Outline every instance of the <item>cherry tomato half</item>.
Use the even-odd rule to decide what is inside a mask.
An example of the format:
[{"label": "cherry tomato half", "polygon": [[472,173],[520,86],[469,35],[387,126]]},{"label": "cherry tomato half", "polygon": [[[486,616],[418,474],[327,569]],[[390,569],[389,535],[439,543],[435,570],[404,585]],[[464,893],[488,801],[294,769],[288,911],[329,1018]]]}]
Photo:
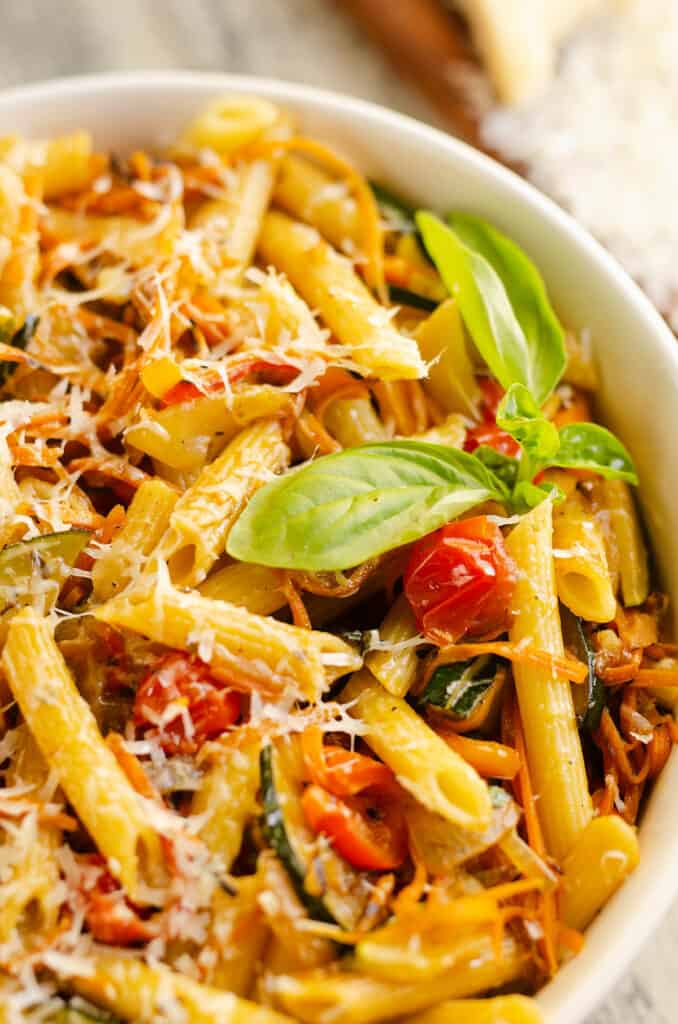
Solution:
[{"label": "cherry tomato half", "polygon": [[514,458],[518,457],[521,451],[519,443],[509,434],[494,424],[487,422],[468,429],[464,443],[464,450],[470,453],[480,446],[485,445],[504,455]]},{"label": "cherry tomato half", "polygon": [[395,784],[393,772],[384,764],[370,757],[347,750],[339,746],[323,744],[323,732],[317,727],[310,727],[301,734],[302,751],[307,775],[311,782],[315,783],[337,796],[352,796],[369,787],[393,788]]},{"label": "cherry tomato half", "polygon": [[488,377],[481,377],[477,380],[481,396],[480,402],[482,419],[486,422],[491,423],[495,423],[498,406],[505,393],[501,385],[494,378]]},{"label": "cherry tomato half", "polygon": [[479,516],[451,523],[421,540],[413,547],[404,577],[404,591],[419,627],[435,643],[453,643],[465,636],[478,637],[498,634],[508,626],[508,606],[514,582],[514,569],[505,549],[500,528],[486,516]]},{"label": "cherry tomato half", "polygon": [[217,737],[236,722],[240,714],[240,695],[229,689],[212,675],[209,666],[198,658],[174,651],[162,658],[140,684],[135,697],[134,720],[136,725],[145,729],[152,728],[156,731],[163,749],[168,753],[194,753],[207,740]]},{"label": "cherry tomato half", "polygon": [[119,884],[113,877],[105,866],[105,861],[97,855],[90,855],[86,860],[93,866],[101,865],[101,872],[93,883],[82,887],[82,892],[85,902],[85,920],[93,937],[99,942],[116,945],[126,946],[150,941],[157,933],[151,923],[143,919],[135,907],[129,902]]},{"label": "cherry tomato half", "polygon": [[361,870],[393,870],[402,864],[408,852],[408,835],[404,817],[394,800],[376,791],[342,799],[315,784],[311,784],[304,792],[301,802],[306,821],[314,831],[327,836],[336,852],[355,867]]}]

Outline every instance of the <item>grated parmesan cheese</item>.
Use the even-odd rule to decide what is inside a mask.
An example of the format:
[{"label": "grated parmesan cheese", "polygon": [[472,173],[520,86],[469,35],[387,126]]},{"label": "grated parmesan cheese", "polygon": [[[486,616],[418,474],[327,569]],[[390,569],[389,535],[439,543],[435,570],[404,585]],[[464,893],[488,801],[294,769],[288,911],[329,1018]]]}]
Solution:
[{"label": "grated parmesan cheese", "polygon": [[481,126],[483,141],[510,162],[525,165],[528,179],[559,202],[608,247],[669,319],[672,327],[678,330],[678,274],[674,258],[678,242],[678,224],[673,214],[675,199],[675,160],[673,152],[675,112],[678,107],[678,6],[671,0],[646,0],[626,5],[621,12],[601,18],[573,39],[549,88],[536,101],[515,109],[495,109],[486,114]]}]

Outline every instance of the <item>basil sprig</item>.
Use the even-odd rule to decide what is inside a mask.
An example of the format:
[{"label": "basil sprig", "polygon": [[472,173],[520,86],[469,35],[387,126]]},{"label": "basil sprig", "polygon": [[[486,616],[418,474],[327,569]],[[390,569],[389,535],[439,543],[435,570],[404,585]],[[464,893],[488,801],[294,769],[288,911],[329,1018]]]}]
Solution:
[{"label": "basil sprig", "polygon": [[501,480],[472,455],[452,448],[414,441],[392,441],[351,448],[307,463],[266,484],[255,494],[230,532],[226,549],[233,558],[276,567],[312,571],[347,569],[384,552],[416,540],[486,500],[508,501],[508,490]]},{"label": "basil sprig", "polygon": [[494,228],[478,218],[460,214],[450,214],[450,227],[429,211],[419,211],[416,216],[416,222],[428,252],[448,290],[455,298],[469,334],[492,373],[507,391],[513,383],[522,383],[541,405],[559,381],[566,362],[563,330],[549,302],[544,283],[535,266],[516,244]]},{"label": "basil sprig", "polygon": [[494,459],[482,456],[484,462],[492,467],[509,485],[513,482],[512,503],[517,510],[532,507],[540,502],[550,490],[552,497],[557,497],[557,490],[550,485],[536,485],[531,482],[541,470],[550,467],[574,468],[592,471],[604,477],[621,479],[636,485],[638,480],[630,455],[620,441],[609,431],[600,425],[586,422],[569,424],[558,430],[543,414],[526,388],[520,384],[512,384],[499,405],[496,418],[497,425],[516,439],[522,448],[519,460],[509,460],[515,463],[512,482],[506,466],[496,462],[496,452]]}]

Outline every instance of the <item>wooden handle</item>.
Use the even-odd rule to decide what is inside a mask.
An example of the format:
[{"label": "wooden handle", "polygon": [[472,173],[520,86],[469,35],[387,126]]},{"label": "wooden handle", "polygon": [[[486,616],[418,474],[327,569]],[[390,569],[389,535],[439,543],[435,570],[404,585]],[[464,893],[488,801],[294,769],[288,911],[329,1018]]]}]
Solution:
[{"label": "wooden handle", "polygon": [[481,149],[478,122],[463,83],[463,72],[465,68],[477,73],[480,65],[472,50],[469,36],[462,22],[446,11],[439,0],[337,0],[338,4],[356,19],[365,31],[385,52],[399,74],[413,82],[440,112],[455,133]]}]

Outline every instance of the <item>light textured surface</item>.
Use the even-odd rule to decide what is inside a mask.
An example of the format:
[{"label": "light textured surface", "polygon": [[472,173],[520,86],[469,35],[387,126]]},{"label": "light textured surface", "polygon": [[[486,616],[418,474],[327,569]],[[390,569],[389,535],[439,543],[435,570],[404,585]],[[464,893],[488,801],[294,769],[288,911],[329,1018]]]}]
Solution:
[{"label": "light textured surface", "polygon": [[[254,74],[305,82],[358,95],[436,123],[435,113],[400,83],[395,74],[327,0],[113,0],[7,0],[2,4],[3,26],[0,35],[0,87],[56,76],[107,70],[180,67]],[[673,966],[678,948],[678,918],[672,912],[613,994],[586,1024],[667,1024],[678,1019],[678,977]]]}]

